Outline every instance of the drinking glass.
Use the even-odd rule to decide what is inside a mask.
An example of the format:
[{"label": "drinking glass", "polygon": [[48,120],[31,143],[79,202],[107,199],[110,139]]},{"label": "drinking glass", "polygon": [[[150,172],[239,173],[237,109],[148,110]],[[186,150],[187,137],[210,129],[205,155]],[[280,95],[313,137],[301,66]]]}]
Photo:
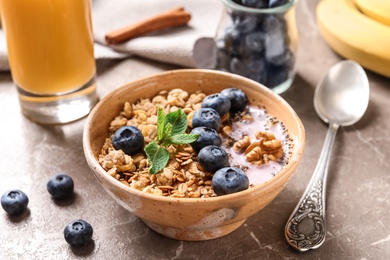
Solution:
[{"label": "drinking glass", "polygon": [[7,43],[9,62],[13,81],[17,88],[20,106],[24,115],[36,122],[49,124],[64,123],[76,120],[88,114],[97,101],[95,78],[96,66],[94,57],[91,15],[91,0],[0,0],[1,20]]}]

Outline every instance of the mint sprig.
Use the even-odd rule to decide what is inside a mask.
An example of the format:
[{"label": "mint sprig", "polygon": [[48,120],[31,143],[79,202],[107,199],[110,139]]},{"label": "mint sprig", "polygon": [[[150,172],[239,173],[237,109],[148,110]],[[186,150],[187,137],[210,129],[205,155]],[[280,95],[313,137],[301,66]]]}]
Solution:
[{"label": "mint sprig", "polygon": [[170,156],[169,151],[165,148],[173,144],[189,144],[197,140],[200,134],[185,134],[188,125],[187,121],[187,117],[183,110],[179,109],[166,115],[165,114],[162,108],[159,107],[157,113],[157,133],[156,140],[151,142],[145,146],[144,150],[150,163],[149,174],[155,174],[162,170],[167,164],[169,160]]}]

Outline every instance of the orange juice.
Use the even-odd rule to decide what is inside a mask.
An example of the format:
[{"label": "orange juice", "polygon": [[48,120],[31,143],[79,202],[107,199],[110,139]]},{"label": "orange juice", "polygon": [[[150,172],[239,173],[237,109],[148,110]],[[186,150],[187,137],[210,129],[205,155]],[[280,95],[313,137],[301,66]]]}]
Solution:
[{"label": "orange juice", "polygon": [[5,32],[7,43],[10,66],[13,80],[18,87],[27,92],[40,95],[60,94],[74,91],[82,87],[93,78],[96,70],[93,49],[93,40],[91,18],[91,5],[90,0],[0,0],[0,8],[2,12],[2,26]]}]

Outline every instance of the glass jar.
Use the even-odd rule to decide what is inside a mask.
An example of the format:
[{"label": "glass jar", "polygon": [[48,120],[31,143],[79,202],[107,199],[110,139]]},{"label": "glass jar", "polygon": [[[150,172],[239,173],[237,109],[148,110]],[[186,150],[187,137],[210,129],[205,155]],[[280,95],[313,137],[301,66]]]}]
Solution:
[{"label": "glass jar", "polygon": [[295,18],[295,5],[298,0],[290,0],[285,4],[277,7],[260,9],[247,7],[238,4],[231,0],[221,0],[224,4],[224,13],[220,22],[215,40],[217,49],[215,65],[215,69],[226,71],[244,76],[262,84],[279,94],[287,90],[290,86],[295,76],[295,67],[296,55],[298,47],[298,33]]}]

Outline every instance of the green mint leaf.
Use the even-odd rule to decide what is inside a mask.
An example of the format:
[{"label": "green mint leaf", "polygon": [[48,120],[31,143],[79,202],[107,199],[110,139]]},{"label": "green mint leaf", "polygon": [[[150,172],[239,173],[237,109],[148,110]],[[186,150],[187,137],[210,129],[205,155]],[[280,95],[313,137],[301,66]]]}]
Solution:
[{"label": "green mint leaf", "polygon": [[185,134],[188,125],[187,122],[187,117],[183,110],[179,109],[166,115],[161,107],[158,107],[157,116],[157,136],[156,138],[157,144],[154,140],[145,146],[144,150],[147,156],[150,165],[149,172],[151,174],[155,174],[162,170],[167,164],[169,160],[170,156],[169,151],[162,146],[167,147],[172,144],[188,144],[196,141],[199,136],[198,134]]},{"label": "green mint leaf", "polygon": [[158,173],[161,170],[166,166],[169,160],[170,156],[168,151],[164,148],[160,146],[156,143],[153,141],[146,146],[145,146],[144,150],[148,158],[150,164],[149,173],[154,174]]},{"label": "green mint leaf", "polygon": [[172,125],[172,130],[171,135],[182,134],[186,131],[188,125],[187,121],[187,117],[183,110],[182,109],[178,109],[177,111],[171,112],[166,115],[166,124],[169,123]]},{"label": "green mint leaf", "polygon": [[163,139],[164,137],[164,131],[165,123],[166,119],[164,111],[161,107],[158,107],[157,116],[157,139],[158,141]]},{"label": "green mint leaf", "polygon": [[163,140],[167,138],[172,135],[173,128],[172,124],[168,123],[167,122],[164,128]]},{"label": "green mint leaf", "polygon": [[176,135],[170,136],[169,141],[173,144],[188,144],[193,142],[197,140],[199,136],[199,134],[178,134]]}]

